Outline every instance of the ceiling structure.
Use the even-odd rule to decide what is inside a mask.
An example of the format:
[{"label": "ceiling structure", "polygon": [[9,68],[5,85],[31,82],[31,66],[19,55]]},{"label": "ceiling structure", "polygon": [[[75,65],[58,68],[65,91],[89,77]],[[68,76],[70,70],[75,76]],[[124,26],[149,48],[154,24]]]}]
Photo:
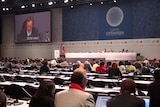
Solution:
[{"label": "ceiling structure", "polygon": [[113,3],[118,1],[116,0],[1,0],[0,3],[0,13],[3,14],[7,14],[12,13],[19,14],[24,13],[35,12],[49,10],[53,8],[61,7],[66,6],[70,6],[72,8],[77,5],[85,4],[89,3],[88,4],[92,5],[92,3],[100,2],[102,4],[106,2],[111,2],[109,3],[113,2]]}]

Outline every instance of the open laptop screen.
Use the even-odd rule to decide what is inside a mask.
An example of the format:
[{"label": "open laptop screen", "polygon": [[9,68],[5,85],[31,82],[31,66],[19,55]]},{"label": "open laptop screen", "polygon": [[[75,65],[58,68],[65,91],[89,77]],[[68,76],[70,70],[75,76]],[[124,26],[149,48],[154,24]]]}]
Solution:
[{"label": "open laptop screen", "polygon": [[[106,102],[109,101],[107,100],[111,98],[111,96],[99,95],[97,98],[96,102],[96,106],[94,107],[106,107]],[[149,97],[139,96],[137,97],[144,99],[145,103],[145,107],[149,107],[150,98]]]},{"label": "open laptop screen", "polygon": [[99,95],[97,98],[96,102],[96,106],[94,107],[106,107],[106,104],[107,100],[111,98],[110,96]]}]

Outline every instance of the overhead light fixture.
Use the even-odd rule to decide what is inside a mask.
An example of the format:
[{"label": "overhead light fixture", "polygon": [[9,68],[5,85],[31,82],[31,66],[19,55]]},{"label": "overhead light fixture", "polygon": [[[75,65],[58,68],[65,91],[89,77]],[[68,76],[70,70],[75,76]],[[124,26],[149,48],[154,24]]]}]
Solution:
[{"label": "overhead light fixture", "polygon": [[25,7],[25,5],[22,5],[21,8],[24,9]]},{"label": "overhead light fixture", "polygon": [[5,2],[5,0],[0,0],[3,2]]},{"label": "overhead light fixture", "polygon": [[71,5],[71,9],[72,8],[75,6]]},{"label": "overhead light fixture", "polygon": [[114,0],[114,2],[118,2],[115,0]]},{"label": "overhead light fixture", "polygon": [[35,4],[32,4],[33,9],[35,6]]},{"label": "overhead light fixture", "polygon": [[53,5],[53,2],[52,1],[47,4],[49,5]]},{"label": "overhead light fixture", "polygon": [[101,0],[100,4],[104,4],[103,0],[102,2]]},{"label": "overhead light fixture", "polygon": [[92,6],[92,2],[91,1],[89,5]]},{"label": "overhead light fixture", "polygon": [[64,0],[64,3],[68,3],[70,1],[68,0]]},{"label": "overhead light fixture", "polygon": [[4,11],[7,9],[3,8],[3,12]]}]

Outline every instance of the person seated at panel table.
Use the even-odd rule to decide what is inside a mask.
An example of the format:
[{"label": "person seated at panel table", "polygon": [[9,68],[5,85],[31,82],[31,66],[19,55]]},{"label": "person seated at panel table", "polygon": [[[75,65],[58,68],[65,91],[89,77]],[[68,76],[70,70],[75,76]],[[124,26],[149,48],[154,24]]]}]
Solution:
[{"label": "person seated at panel table", "polygon": [[101,61],[99,66],[96,67],[96,72],[98,73],[102,73],[102,74],[106,73],[107,69],[104,61]]},{"label": "person seated at panel table", "polygon": [[54,98],[55,88],[55,84],[52,80],[48,79],[43,79],[45,80],[42,80],[39,87],[38,88],[38,89],[32,97],[30,103],[29,102],[29,107],[54,107]]},{"label": "person seated at panel table", "polygon": [[120,94],[114,97],[113,97],[106,102],[107,107],[145,107],[145,103],[144,100],[135,96],[136,89],[136,85],[134,81],[133,80],[128,78],[128,79],[123,80],[121,84]]},{"label": "person seated at panel table", "polygon": [[126,65],[126,71],[127,73],[134,72],[136,71],[136,67],[132,65],[132,63],[128,61]]},{"label": "person seated at panel table", "polygon": [[0,107],[6,107],[7,98],[5,93],[1,90],[0,91]]},{"label": "person seated at panel table", "polygon": [[121,79],[122,74],[118,67],[117,63],[112,63],[112,67],[108,68],[107,73],[108,73],[108,77],[112,77],[110,78],[116,77],[120,77]]},{"label": "person seated at panel table", "polygon": [[93,95],[89,93],[84,90],[86,86],[87,82],[87,79],[82,72],[74,72],[71,77],[71,84],[69,85],[69,89],[67,89],[60,91],[55,94],[55,107],[95,107],[95,101]]},{"label": "person seated at panel table", "polygon": [[153,83],[150,84],[148,88],[148,94],[150,97],[150,107],[159,107],[160,105],[160,90],[159,92],[160,86],[160,69],[159,68],[155,70],[153,75],[154,77],[154,79]]},{"label": "person seated at panel table", "polygon": [[49,72],[49,68],[48,63],[49,62],[45,61],[43,62],[43,66],[40,67],[40,75],[47,75]]}]

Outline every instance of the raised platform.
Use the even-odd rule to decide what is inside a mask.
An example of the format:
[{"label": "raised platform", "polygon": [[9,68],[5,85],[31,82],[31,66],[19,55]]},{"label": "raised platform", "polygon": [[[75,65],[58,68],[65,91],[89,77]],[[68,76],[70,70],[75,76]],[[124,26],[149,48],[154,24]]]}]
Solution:
[{"label": "raised platform", "polygon": [[109,53],[67,53],[65,54],[65,58],[105,58],[105,60],[136,60],[136,58],[137,54],[134,52],[122,52],[124,53],[120,52],[111,52]]}]

